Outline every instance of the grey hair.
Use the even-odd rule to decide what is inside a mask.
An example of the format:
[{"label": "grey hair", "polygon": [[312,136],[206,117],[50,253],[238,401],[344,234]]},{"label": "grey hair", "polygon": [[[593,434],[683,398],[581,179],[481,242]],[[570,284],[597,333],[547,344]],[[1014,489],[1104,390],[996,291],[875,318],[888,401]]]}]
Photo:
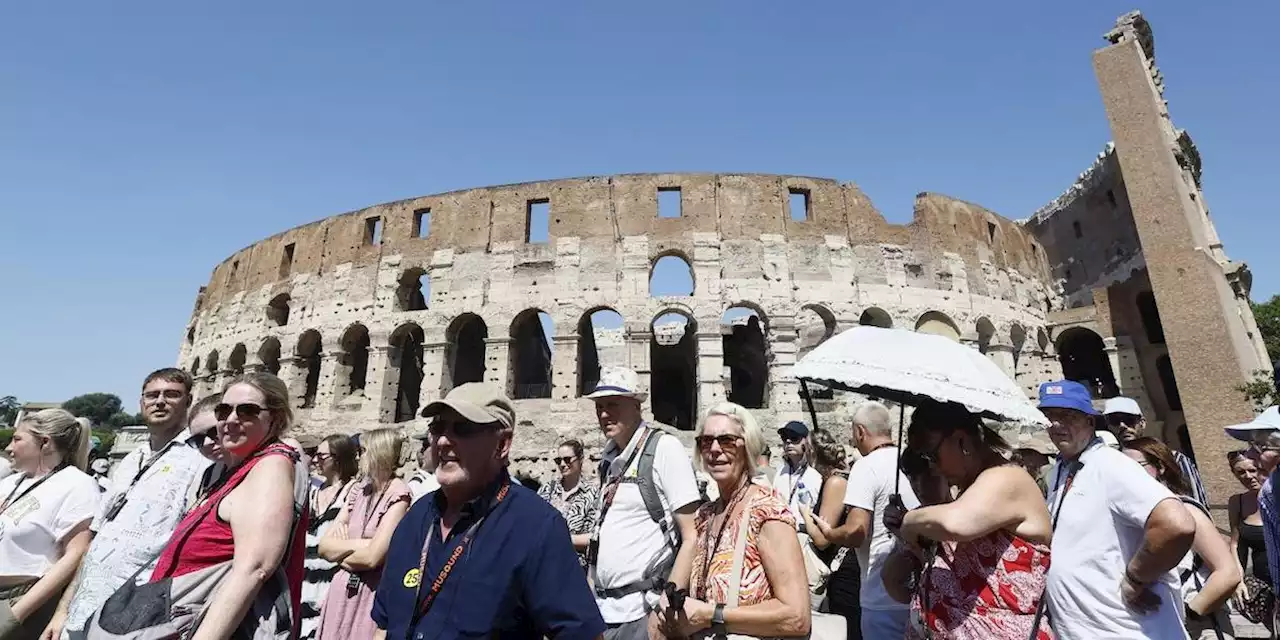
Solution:
[{"label": "grey hair", "polygon": [[83,471],[87,469],[90,444],[90,421],[86,418],[78,418],[65,410],[56,408],[42,410],[25,416],[19,426],[27,429],[37,436],[48,438],[55,448],[63,457],[65,463],[71,464]]},{"label": "grey hair", "polygon": [[852,421],[856,425],[862,425],[870,432],[877,435],[893,436],[893,427],[889,410],[884,404],[873,400],[869,400],[857,405]]},{"label": "grey hair", "polygon": [[[765,447],[764,438],[757,421],[750,411],[740,405],[729,402],[722,402],[710,408],[699,423],[696,430],[695,437],[703,435],[705,425],[708,419],[714,416],[723,416],[729,418],[739,425],[742,432],[747,453],[745,461],[748,479],[753,478],[757,470],[757,459]],[[706,471],[701,455],[694,455],[694,465],[697,470],[702,472]]]}]

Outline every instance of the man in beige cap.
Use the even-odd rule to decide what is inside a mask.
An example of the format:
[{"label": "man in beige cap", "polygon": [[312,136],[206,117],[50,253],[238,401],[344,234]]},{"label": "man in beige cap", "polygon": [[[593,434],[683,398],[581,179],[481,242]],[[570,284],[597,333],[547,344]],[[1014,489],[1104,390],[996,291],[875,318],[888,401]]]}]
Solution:
[{"label": "man in beige cap", "polygon": [[462,631],[468,636],[586,639],[598,638],[606,629],[581,568],[564,517],[547,502],[512,480],[507,470],[515,420],[515,408],[502,391],[490,383],[469,383],[454,388],[445,398],[426,405],[421,415],[431,419],[427,434],[437,463],[436,476],[441,488],[412,505],[392,536],[371,613],[379,638],[452,638]]}]

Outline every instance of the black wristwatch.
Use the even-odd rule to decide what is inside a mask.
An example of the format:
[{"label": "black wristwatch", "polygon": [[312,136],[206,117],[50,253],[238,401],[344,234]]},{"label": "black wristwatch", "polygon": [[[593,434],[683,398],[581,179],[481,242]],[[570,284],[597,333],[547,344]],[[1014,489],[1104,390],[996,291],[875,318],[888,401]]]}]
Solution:
[{"label": "black wristwatch", "polygon": [[715,605],[711,620],[710,629],[712,633],[713,637],[722,638],[727,635],[724,616],[725,606],[722,602]]}]

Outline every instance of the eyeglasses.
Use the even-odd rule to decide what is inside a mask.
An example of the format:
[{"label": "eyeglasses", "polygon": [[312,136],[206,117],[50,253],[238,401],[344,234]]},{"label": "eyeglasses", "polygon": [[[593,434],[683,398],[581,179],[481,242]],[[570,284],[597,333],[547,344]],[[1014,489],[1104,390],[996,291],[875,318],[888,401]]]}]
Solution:
[{"label": "eyeglasses", "polygon": [[706,435],[695,437],[696,444],[700,450],[710,450],[712,443],[718,443],[722,450],[726,450],[737,445],[737,441],[744,440],[743,436],[730,434],[725,434],[714,436]]},{"label": "eyeglasses", "polygon": [[213,441],[212,429],[192,434],[188,440],[189,443],[197,448],[202,448]]},{"label": "eyeglasses", "polygon": [[556,457],[552,459],[558,465],[568,465],[577,460],[577,456],[568,456],[564,457]]},{"label": "eyeglasses", "polygon": [[787,433],[780,436],[783,442],[793,444],[798,443],[804,440],[804,436],[796,434],[791,433]]},{"label": "eyeglasses", "polygon": [[459,421],[455,422],[434,422],[429,426],[428,431],[433,441],[438,438],[448,433],[450,437],[466,440],[496,429],[498,423],[491,423],[479,424],[466,421]]},{"label": "eyeglasses", "polygon": [[232,405],[224,403],[220,403],[214,407],[214,415],[219,420],[227,420],[234,411],[237,418],[241,420],[245,420],[257,418],[264,411],[270,411],[268,409],[256,404],[250,403],[244,403],[236,405]]},{"label": "eyeglasses", "polygon": [[329,459],[333,457],[333,454],[329,453],[317,453],[312,456],[312,460],[316,462],[322,462]]},{"label": "eyeglasses", "polygon": [[142,396],[145,401],[153,401],[163,396],[166,400],[177,400],[181,399],[187,394],[182,391],[174,389],[168,389],[164,390],[153,390],[143,392]]}]

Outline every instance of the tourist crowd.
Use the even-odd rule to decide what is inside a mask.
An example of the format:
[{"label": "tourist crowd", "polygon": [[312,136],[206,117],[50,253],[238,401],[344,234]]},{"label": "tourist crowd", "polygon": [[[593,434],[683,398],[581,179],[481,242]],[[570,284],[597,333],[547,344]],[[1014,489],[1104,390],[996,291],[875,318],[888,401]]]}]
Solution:
[{"label": "tourist crowd", "polygon": [[1272,628],[1280,564],[1280,518],[1271,476],[1280,460],[1280,409],[1226,431],[1251,445],[1226,460],[1245,490],[1229,499],[1229,539],[1212,522],[1194,461],[1148,436],[1138,403],[1113,397],[1099,415],[1086,388],[1068,380],[1041,385],[1038,405],[1051,424],[1046,433],[1011,442],[960,405],[926,402],[913,410],[903,450],[899,452],[890,409],[875,400],[861,403],[852,414],[853,465],[831,433],[796,420],[780,427],[781,465],[772,469],[763,429],[748,410],[726,401],[710,408],[697,426],[692,458],[679,439],[643,419],[639,377],[627,369],[607,369],[591,395],[604,441],[594,481],[583,472],[593,455],[582,441],[566,440],[553,453],[558,477],[534,490],[507,472],[517,413],[503,391],[488,383],[464,383],[421,410],[429,426],[414,438],[418,470],[406,479],[396,473],[409,440],[398,428],[330,436],[308,447],[285,435],[293,420],[289,391],[273,374],[249,372],[230,381],[220,394],[195,400],[187,372],[162,368],[144,379],[140,401],[149,436],[106,474],[89,465],[89,425],[58,408],[30,414],[16,428],[0,483],[0,640],[42,640],[164,637],[285,639],[598,638],[945,638],[968,639],[1231,638],[1230,609]]}]

